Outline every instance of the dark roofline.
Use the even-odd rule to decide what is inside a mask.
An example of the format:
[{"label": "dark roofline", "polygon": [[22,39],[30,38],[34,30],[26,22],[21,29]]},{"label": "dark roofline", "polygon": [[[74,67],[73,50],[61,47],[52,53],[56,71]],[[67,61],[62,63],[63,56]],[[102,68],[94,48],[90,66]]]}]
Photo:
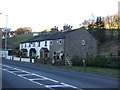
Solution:
[{"label": "dark roofline", "polygon": [[34,42],[39,41],[37,42],[41,41],[50,40],[62,39],[66,36],[65,35],[77,30],[84,29],[86,28],[83,27],[81,28],[72,30],[63,32],[58,32],[51,34],[45,35],[41,35],[33,37],[27,40],[20,42],[23,43],[27,43]]}]

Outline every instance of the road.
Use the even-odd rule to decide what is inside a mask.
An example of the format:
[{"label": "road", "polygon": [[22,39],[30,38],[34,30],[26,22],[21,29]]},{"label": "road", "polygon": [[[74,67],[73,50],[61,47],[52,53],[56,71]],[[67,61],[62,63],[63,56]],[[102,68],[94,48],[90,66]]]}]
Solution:
[{"label": "road", "polygon": [[116,78],[109,77],[97,75],[81,72],[77,72],[68,70],[60,69],[57,68],[40,65],[27,63],[18,62],[6,60],[2,60],[2,80],[3,88],[44,88],[52,90],[56,90],[60,89],[60,90],[65,88],[73,90],[87,88],[118,88],[118,79]]}]

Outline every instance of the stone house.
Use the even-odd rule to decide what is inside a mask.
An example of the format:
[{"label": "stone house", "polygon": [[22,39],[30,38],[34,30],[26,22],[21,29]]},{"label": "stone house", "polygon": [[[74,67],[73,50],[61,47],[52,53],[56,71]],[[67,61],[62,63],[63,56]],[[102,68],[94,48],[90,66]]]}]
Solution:
[{"label": "stone house", "polygon": [[47,60],[54,63],[55,62],[62,62],[64,64],[67,57],[71,58],[75,56],[84,57],[86,57],[88,55],[96,55],[97,53],[97,42],[95,38],[84,28],[80,28],[78,29],[77,29],[61,32],[52,33],[52,34],[36,36],[29,39],[21,42],[20,45],[20,49],[22,52],[22,56],[27,57],[37,57],[41,60]]}]

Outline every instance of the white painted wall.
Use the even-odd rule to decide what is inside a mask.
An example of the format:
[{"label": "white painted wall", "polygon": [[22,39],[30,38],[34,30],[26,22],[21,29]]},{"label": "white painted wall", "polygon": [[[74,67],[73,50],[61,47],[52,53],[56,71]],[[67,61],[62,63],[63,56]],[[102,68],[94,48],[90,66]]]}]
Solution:
[{"label": "white painted wall", "polygon": [[[36,56],[39,56],[40,59],[40,52],[41,48],[48,48],[46,49],[50,50],[50,40],[47,40],[47,46],[45,46],[45,41],[41,41],[40,43],[40,47],[38,46],[39,44],[39,42],[34,42],[35,43],[35,47],[33,46],[33,42],[30,47],[29,48],[29,43],[26,43],[26,47],[25,48],[25,43],[21,44],[20,45],[20,50],[23,49],[27,49],[28,50],[28,54],[27,55],[29,58],[29,52],[31,48],[35,48],[36,52]],[[22,46],[23,44],[23,48]]]},{"label": "white painted wall", "polygon": [[8,51],[0,51],[0,57],[4,57],[4,58],[8,56]]},{"label": "white painted wall", "polygon": [[[12,57],[13,57],[13,60],[16,61],[20,61],[20,58],[19,57],[12,56],[7,56],[6,59],[11,60],[12,60]],[[30,62],[30,58],[21,58],[21,62]],[[32,63],[34,63],[34,59],[32,59]]]}]

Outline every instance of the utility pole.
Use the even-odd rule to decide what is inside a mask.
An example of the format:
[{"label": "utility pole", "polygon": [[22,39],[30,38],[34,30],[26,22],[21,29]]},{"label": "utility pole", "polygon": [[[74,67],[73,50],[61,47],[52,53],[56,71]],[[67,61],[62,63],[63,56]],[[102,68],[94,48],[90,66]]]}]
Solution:
[{"label": "utility pole", "polygon": [[6,29],[5,40],[5,51],[7,51],[7,35],[8,37],[7,32],[7,27],[8,19],[8,15],[6,15],[6,24],[5,31]]},{"label": "utility pole", "polygon": [[0,13],[1,14],[6,16],[6,20],[5,33],[5,55],[6,57],[7,45],[7,34],[8,28],[7,30],[8,20],[8,15],[7,15]]}]

